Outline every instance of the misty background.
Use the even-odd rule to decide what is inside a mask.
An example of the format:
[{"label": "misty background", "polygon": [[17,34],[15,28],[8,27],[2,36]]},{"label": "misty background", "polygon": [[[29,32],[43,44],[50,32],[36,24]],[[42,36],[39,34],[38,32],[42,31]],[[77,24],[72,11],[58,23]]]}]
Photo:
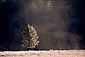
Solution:
[{"label": "misty background", "polygon": [[71,49],[85,49],[85,45],[84,40],[85,42],[84,35],[84,20],[82,17],[80,20],[80,0],[1,0],[0,3],[0,16],[1,22],[0,27],[1,25],[0,31],[1,35],[0,36],[0,50],[25,50],[21,45],[21,40],[23,40],[21,33],[23,28],[26,25],[24,24],[29,24],[33,26],[36,30],[38,32],[39,38],[40,43],[39,44],[36,48],[37,49],[59,49],[57,50],[66,49],[64,50]]}]

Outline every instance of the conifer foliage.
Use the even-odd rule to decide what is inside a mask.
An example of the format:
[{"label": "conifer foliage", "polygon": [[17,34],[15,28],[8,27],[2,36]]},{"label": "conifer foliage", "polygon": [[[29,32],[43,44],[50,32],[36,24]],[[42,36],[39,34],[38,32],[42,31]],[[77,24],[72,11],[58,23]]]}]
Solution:
[{"label": "conifer foliage", "polygon": [[23,39],[22,43],[23,41],[23,46],[27,48],[25,49],[32,49],[36,47],[36,45],[37,47],[39,42],[38,39],[39,37],[36,31],[33,26],[32,26],[28,24],[24,27],[22,37],[23,35]]}]

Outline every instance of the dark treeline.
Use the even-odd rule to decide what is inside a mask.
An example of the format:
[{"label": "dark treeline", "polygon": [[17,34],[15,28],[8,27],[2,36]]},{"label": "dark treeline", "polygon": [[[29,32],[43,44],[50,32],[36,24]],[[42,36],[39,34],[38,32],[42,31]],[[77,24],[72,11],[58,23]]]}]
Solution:
[{"label": "dark treeline", "polygon": [[[12,39],[9,37],[10,31],[9,29],[12,18],[13,20],[13,15],[16,14],[16,3],[10,0],[11,1],[7,0],[2,1],[4,0],[0,0],[0,27],[1,25],[0,30],[0,50],[8,50],[9,46],[10,42],[11,44]],[[11,31],[11,36],[13,36],[13,33],[12,35],[13,31]]]}]

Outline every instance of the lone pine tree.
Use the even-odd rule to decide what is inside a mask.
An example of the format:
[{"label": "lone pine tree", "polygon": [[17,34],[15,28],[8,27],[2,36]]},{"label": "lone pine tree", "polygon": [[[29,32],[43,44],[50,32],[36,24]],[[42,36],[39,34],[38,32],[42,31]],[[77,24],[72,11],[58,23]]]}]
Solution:
[{"label": "lone pine tree", "polygon": [[35,48],[38,44],[39,43],[38,39],[39,37],[36,31],[33,26],[32,26],[28,24],[24,27],[22,34],[23,38],[22,42],[24,43],[21,45],[25,47],[25,49],[31,49]]}]

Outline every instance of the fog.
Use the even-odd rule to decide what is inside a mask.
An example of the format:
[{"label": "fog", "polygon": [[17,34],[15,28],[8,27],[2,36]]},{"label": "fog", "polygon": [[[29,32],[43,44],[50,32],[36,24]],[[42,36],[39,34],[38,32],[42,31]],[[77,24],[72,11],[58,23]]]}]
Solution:
[{"label": "fog", "polygon": [[[81,34],[78,33],[78,27],[79,21],[79,17],[77,17],[75,10],[77,6],[74,6],[79,4],[77,3],[76,2],[72,0],[73,1],[67,0],[69,1],[63,0],[19,0],[15,1],[15,0],[9,3],[13,3],[11,4],[15,5],[14,11],[15,11],[17,12],[13,13],[11,18],[8,18],[11,20],[9,24],[9,36],[11,43],[9,46],[9,50],[25,50],[23,49],[25,48],[21,47],[21,43],[20,42],[22,39],[21,32],[23,28],[26,25],[24,24],[29,24],[33,26],[36,30],[38,32],[40,44],[39,42],[39,45],[35,48],[40,49],[46,49],[44,50],[49,49],[81,49],[80,46]],[[12,7],[14,7],[13,5]]]}]

